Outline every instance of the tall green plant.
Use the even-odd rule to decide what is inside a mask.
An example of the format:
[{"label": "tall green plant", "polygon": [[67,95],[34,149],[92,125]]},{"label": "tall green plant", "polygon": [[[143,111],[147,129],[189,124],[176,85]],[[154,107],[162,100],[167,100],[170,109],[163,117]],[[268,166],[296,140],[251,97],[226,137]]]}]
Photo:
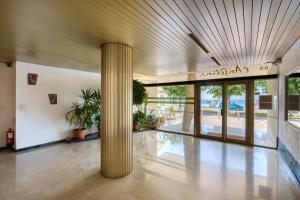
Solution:
[{"label": "tall green plant", "polygon": [[146,90],[142,83],[137,80],[133,80],[133,105],[138,105],[136,106],[143,104],[145,101],[148,95]]},{"label": "tall green plant", "polygon": [[184,85],[175,85],[173,86],[163,86],[162,88],[165,92],[167,96],[167,97],[172,98],[182,98],[186,97],[186,86]]},{"label": "tall green plant", "polygon": [[93,105],[92,107],[94,115],[94,122],[97,127],[100,128],[100,124],[101,108],[101,96],[99,88],[98,90],[93,91],[93,98],[92,96]]},{"label": "tall green plant", "polygon": [[88,89],[84,90],[82,88],[80,96],[79,94],[80,100],[78,101],[73,102],[71,106],[70,105],[70,110],[66,113],[65,117],[67,121],[68,121],[70,125],[74,125],[79,127],[79,131],[85,128],[91,129],[94,123],[94,107],[93,109],[94,103],[93,98],[94,92],[92,89]]},{"label": "tall green plant", "polygon": [[[207,93],[212,95],[213,98],[220,99],[222,98],[222,87],[208,86],[202,86],[201,89],[203,91],[207,92]],[[231,85],[227,87],[228,93],[229,96],[234,95],[238,96],[243,94],[245,91],[245,86],[243,85]]]},{"label": "tall green plant", "polygon": [[255,80],[254,83],[254,88],[256,92],[257,90],[257,92],[261,90],[261,92],[266,93],[268,93],[267,82],[267,80]]},{"label": "tall green plant", "polygon": [[138,123],[140,125],[144,124],[143,123],[146,119],[146,114],[140,111],[137,111],[137,112],[133,114],[133,123]]},{"label": "tall green plant", "polygon": [[[173,101],[174,102],[178,100],[175,98],[179,98],[179,108],[181,111],[181,104],[182,106],[181,102],[182,98],[185,98],[187,93],[187,92],[186,88],[187,89],[185,85],[175,85],[171,86],[165,86],[161,88],[165,91],[165,92],[168,98],[171,98]],[[172,107],[170,104],[170,108]]]},{"label": "tall green plant", "polygon": [[298,77],[289,77],[288,80],[288,95],[299,95],[300,91],[299,93],[300,83],[300,78]]}]

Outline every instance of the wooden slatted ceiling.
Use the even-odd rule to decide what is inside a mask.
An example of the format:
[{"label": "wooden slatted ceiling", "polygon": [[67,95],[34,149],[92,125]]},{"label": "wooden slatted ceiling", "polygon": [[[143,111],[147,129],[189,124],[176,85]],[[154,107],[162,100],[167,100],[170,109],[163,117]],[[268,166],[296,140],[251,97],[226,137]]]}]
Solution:
[{"label": "wooden slatted ceiling", "polygon": [[[100,64],[100,45],[105,42],[113,41],[126,43],[134,47],[134,72],[147,75],[163,75],[187,72],[194,72],[200,69],[218,66],[211,57],[215,58],[222,66],[261,64],[274,61],[283,56],[289,47],[298,39],[300,32],[300,0],[84,0],[62,0],[58,1],[46,0],[1,0],[0,5],[0,62],[15,59],[36,63],[81,69],[91,71],[98,71]],[[192,34],[208,49],[209,53],[205,53],[187,34]]]}]

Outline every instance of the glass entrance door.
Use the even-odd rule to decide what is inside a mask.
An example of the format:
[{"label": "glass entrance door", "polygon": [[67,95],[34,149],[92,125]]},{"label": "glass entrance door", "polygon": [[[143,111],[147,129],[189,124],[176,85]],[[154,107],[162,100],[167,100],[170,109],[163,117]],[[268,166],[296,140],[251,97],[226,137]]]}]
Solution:
[{"label": "glass entrance door", "polygon": [[204,137],[220,139],[224,138],[223,137],[223,115],[222,117],[223,103],[222,99],[223,97],[223,85],[221,84],[215,84],[213,85],[201,85],[200,88],[200,135]]},{"label": "glass entrance door", "polygon": [[247,80],[210,82],[197,85],[197,100],[195,118],[199,123],[195,123],[196,136],[238,143],[276,148],[277,144],[276,138],[277,136],[278,107],[277,96],[278,98],[277,84],[278,79],[258,79],[256,80]]},{"label": "glass entrance door", "polygon": [[242,83],[230,83],[226,84],[226,95],[224,96],[226,101],[225,105],[226,113],[226,131],[225,140],[231,141],[235,141],[245,143],[247,136],[246,138],[247,129],[246,124],[247,120],[247,102],[246,98],[247,94],[247,86],[245,82],[240,82]]},{"label": "glass entrance door", "polygon": [[250,142],[250,137],[246,136],[249,131],[247,131],[248,126],[247,121],[248,116],[247,112],[249,108],[247,108],[248,101],[247,100],[247,95],[249,92],[249,87],[247,87],[248,82],[244,81],[238,82],[227,82],[213,83],[206,85],[200,85],[199,88],[200,101],[199,112],[200,127],[199,128],[200,136],[203,137],[221,140],[226,141],[249,144]]}]

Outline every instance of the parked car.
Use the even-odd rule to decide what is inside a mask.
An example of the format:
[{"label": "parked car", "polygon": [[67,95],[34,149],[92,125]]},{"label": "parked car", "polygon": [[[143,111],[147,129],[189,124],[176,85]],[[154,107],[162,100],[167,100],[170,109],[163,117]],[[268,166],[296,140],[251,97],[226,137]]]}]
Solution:
[{"label": "parked car", "polygon": [[[234,102],[229,102],[229,110],[242,110],[245,108],[243,106],[238,104]],[[216,108],[222,108],[222,101],[219,101],[217,104]]]}]

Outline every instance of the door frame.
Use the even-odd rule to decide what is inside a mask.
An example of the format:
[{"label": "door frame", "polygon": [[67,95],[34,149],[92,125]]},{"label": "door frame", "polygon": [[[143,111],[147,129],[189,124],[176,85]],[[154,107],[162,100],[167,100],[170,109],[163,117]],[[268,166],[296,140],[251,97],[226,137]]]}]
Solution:
[{"label": "door frame", "polygon": [[223,100],[224,94],[224,84],[221,82],[209,82],[207,83],[200,83],[195,85],[195,93],[194,93],[196,97],[195,106],[197,103],[197,108],[195,108],[195,121],[200,122],[198,123],[193,123],[197,125],[194,128],[196,137],[200,137],[204,138],[217,140],[222,141],[223,141],[224,135],[224,115],[223,117],[224,109],[224,102],[222,101],[222,109],[221,113],[222,119],[222,130],[221,137],[218,137],[201,134],[201,92],[200,90],[201,86],[221,86],[222,88],[222,98]]},{"label": "door frame", "polygon": [[[247,145],[253,145],[254,137],[252,133],[253,131],[253,121],[254,117],[252,112],[251,112],[254,108],[253,102],[254,98],[253,92],[254,88],[254,81],[248,80],[238,80],[234,81],[217,81],[202,83],[195,84],[195,105],[195,115],[194,117],[195,121],[200,123],[194,123],[194,129],[195,131],[194,136],[204,138],[222,141],[227,142],[237,143]],[[221,113],[222,117],[222,137],[217,137],[201,134],[201,90],[200,92],[201,86],[212,86],[217,85],[222,86],[222,109]],[[227,90],[227,86],[234,84],[245,84],[246,88],[245,101],[246,111],[245,118],[246,116],[245,122],[246,120],[245,127],[245,139],[244,141],[233,139],[227,138],[227,95],[228,97]]]},{"label": "door frame", "polygon": [[[241,80],[237,81],[227,81],[223,83],[224,85],[224,91],[225,95],[223,97],[224,102],[223,105],[224,111],[225,109],[224,116],[223,124],[224,128],[224,136],[223,141],[227,141],[229,142],[242,144],[246,145],[250,145],[251,143],[251,129],[250,131],[251,123],[251,102],[253,102],[250,97],[252,93],[251,88],[251,81],[247,80]],[[244,141],[235,139],[227,138],[227,108],[228,104],[227,100],[228,100],[227,86],[232,85],[236,85],[239,84],[244,84],[245,86],[245,107],[246,105],[245,114],[245,139]]]}]

